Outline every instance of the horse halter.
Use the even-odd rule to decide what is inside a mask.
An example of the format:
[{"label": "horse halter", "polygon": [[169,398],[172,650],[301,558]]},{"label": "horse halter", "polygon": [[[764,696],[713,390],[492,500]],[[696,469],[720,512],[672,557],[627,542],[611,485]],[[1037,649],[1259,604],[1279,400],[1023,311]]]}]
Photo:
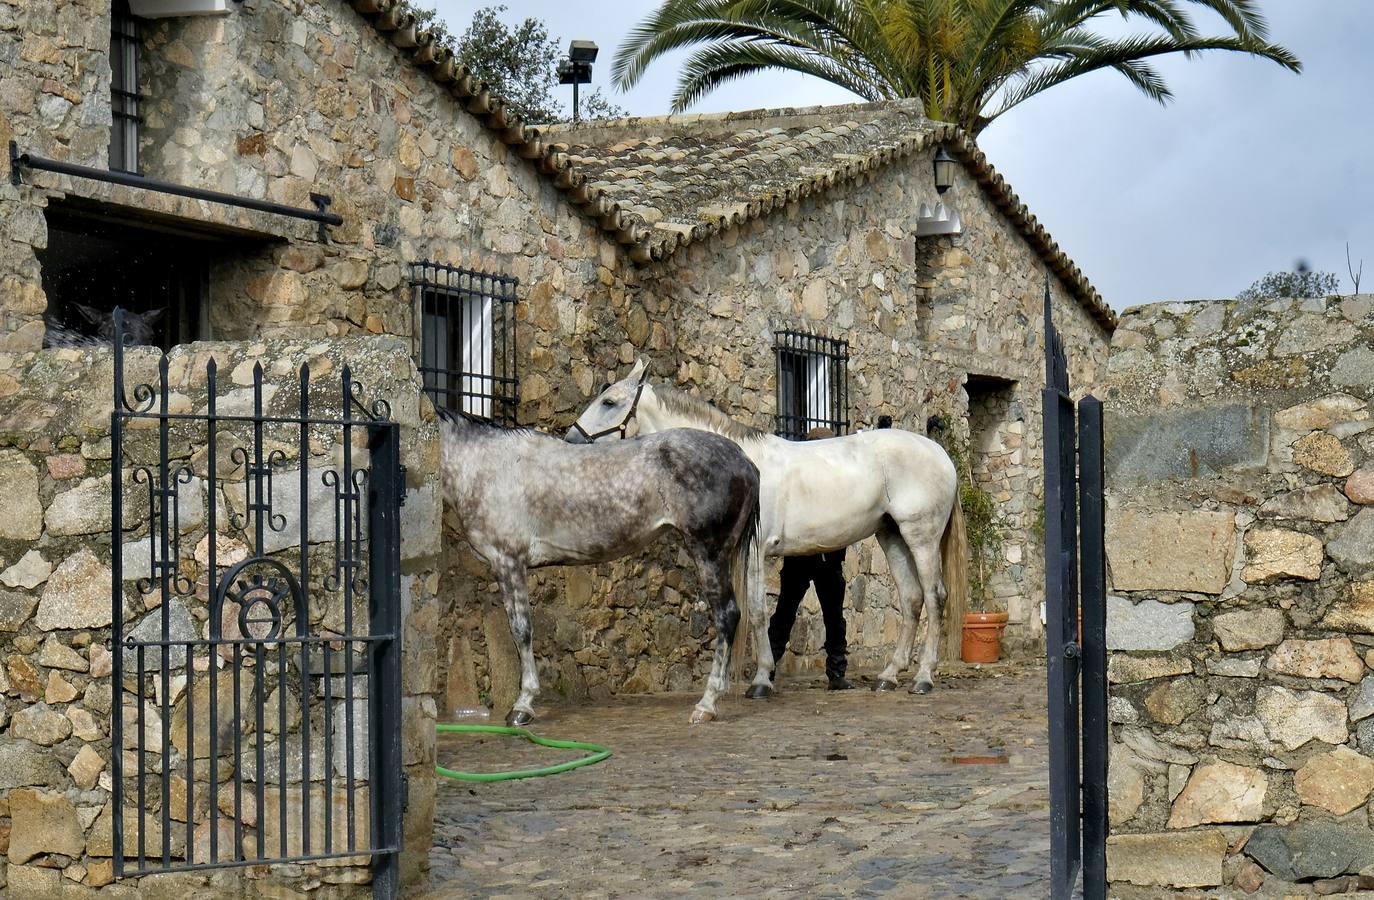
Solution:
[{"label": "horse halter", "polygon": [[617,432],[622,440],[626,439],[626,433],[630,424],[637,412],[637,408],[648,378],[641,378],[632,402],[619,425],[610,427],[594,433],[589,433],[581,426],[580,421],[575,421],[572,426],[582,437],[588,443],[593,443],[601,437]]}]

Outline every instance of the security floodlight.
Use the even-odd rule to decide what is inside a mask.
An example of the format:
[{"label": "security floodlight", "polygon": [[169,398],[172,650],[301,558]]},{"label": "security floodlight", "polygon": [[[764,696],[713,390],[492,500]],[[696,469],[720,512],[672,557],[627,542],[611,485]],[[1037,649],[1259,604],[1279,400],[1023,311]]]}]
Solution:
[{"label": "security floodlight", "polygon": [[596,61],[598,53],[598,45],[592,41],[574,40],[570,42],[569,59],[575,63],[585,63],[590,64]]},{"label": "security floodlight", "polygon": [[952,186],[954,182],[956,161],[946,151],[942,144],[938,149],[933,161],[934,181],[938,193],[943,194]]},{"label": "security floodlight", "polygon": [[598,48],[594,41],[572,40],[569,46],[568,56],[559,61],[557,68],[560,84],[571,84],[573,88],[573,122],[577,124],[579,117],[579,85],[590,83],[592,78],[592,65],[597,58]]}]

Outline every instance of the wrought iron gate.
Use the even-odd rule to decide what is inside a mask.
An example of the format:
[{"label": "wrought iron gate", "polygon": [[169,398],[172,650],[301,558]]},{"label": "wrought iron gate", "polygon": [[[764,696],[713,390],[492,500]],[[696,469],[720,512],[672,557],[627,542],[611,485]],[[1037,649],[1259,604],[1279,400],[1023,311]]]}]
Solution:
[{"label": "wrought iron gate", "polygon": [[200,412],[169,381],[169,358],[160,356],[157,383],[138,383],[126,394],[123,313],[115,312],[112,434],[112,682],[120,692],[112,707],[113,852],[116,876],[280,863],[373,864],[373,896],[395,897],[404,799],[400,743],[399,506],[402,486],[397,429],[385,400],[365,403],[363,389],[344,365],[336,416],[313,413],[309,366],[303,365],[282,414],[267,415],[263,407],[279,392],[264,386],[262,362],[233,375],[238,387],[220,397],[215,359],[205,362],[206,402]]},{"label": "wrought iron gate", "polygon": [[1052,322],[1050,293],[1047,283],[1044,306],[1046,345],[1046,387],[1043,391],[1046,605],[1051,815],[1051,871],[1053,900],[1072,897],[1081,871],[1085,900],[1098,900],[1106,897],[1107,744],[1102,403],[1089,395],[1076,404],[1071,400],[1067,362],[1062,342]]}]

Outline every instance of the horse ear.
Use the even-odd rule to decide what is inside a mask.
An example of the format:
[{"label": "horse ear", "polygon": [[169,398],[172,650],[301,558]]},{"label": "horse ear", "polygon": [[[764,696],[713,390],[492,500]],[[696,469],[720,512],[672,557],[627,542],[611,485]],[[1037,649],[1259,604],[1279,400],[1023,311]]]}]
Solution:
[{"label": "horse ear", "polygon": [[627,377],[629,379],[641,382],[647,378],[647,367],[644,360],[641,356],[637,360],[635,365]]}]

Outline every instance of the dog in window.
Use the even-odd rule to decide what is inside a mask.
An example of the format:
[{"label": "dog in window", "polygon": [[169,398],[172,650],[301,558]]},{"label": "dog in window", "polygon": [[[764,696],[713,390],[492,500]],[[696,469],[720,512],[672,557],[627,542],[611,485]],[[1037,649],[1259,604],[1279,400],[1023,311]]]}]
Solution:
[{"label": "dog in window", "polygon": [[[45,317],[46,332],[44,348],[72,348],[108,346],[112,344],[114,336],[114,320],[112,311],[101,310],[77,303],[71,303],[68,309],[75,309],[79,316],[78,323],[75,328],[50,316]],[[141,313],[125,310],[123,320],[126,345],[140,346],[160,343],[158,329],[165,309],[161,308]]]}]

